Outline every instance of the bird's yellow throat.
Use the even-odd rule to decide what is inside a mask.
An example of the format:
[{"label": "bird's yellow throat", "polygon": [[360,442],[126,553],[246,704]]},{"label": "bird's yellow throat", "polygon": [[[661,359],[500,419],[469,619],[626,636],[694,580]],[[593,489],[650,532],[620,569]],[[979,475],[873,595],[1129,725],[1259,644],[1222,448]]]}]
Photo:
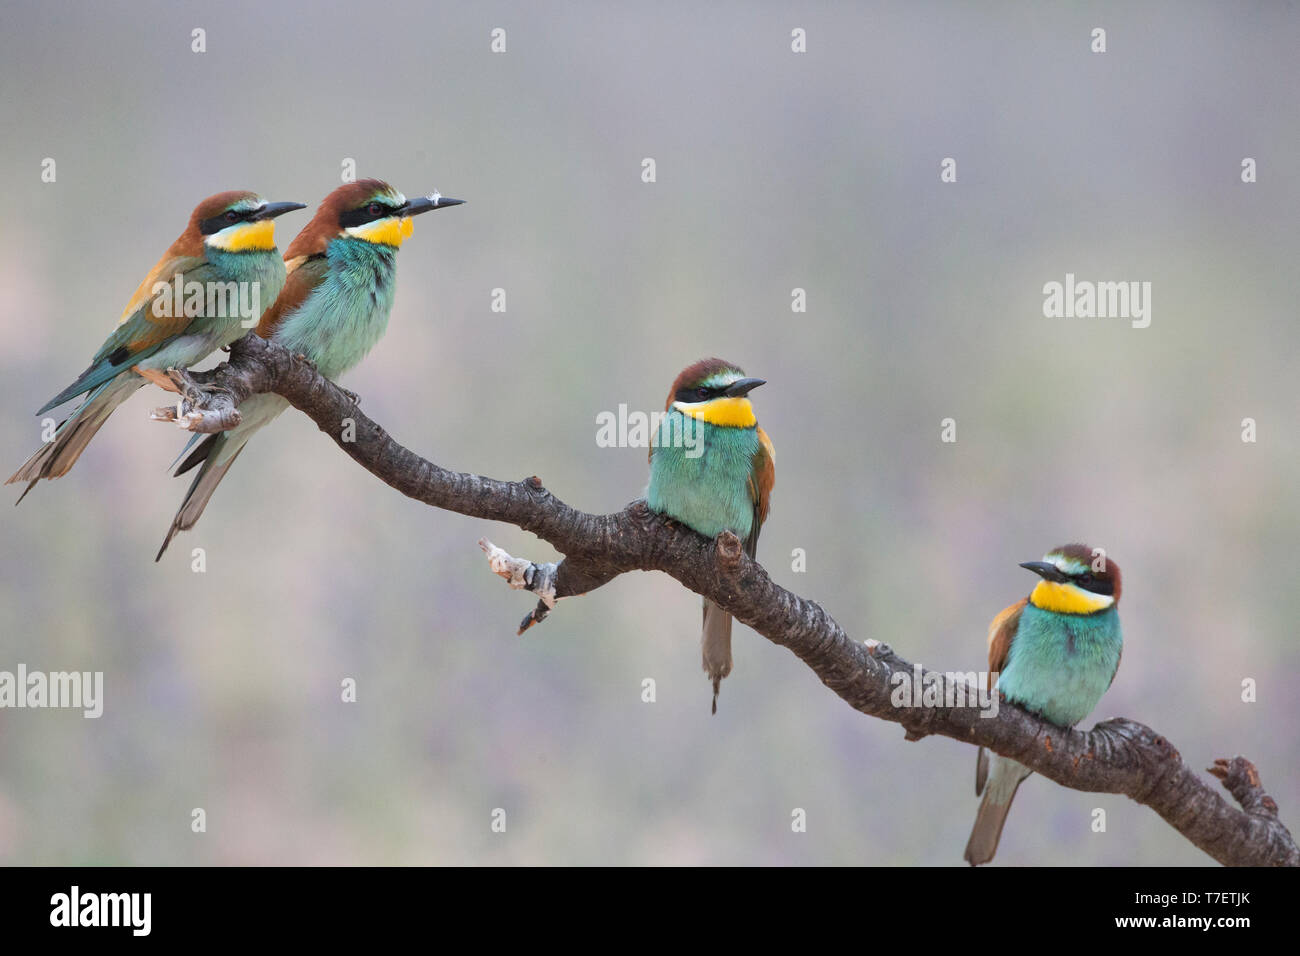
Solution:
[{"label": "bird's yellow throat", "polygon": [[746,428],[755,426],[757,422],[751,403],[747,397],[723,397],[700,403],[691,403],[675,402],[673,406],[683,414],[716,426]]},{"label": "bird's yellow throat", "polygon": [[373,243],[400,247],[403,241],[413,234],[413,220],[409,217],[390,217],[350,228],[346,231],[353,236]]},{"label": "bird's yellow throat", "polygon": [[1031,604],[1040,609],[1058,613],[1071,614],[1091,614],[1111,606],[1114,602],[1113,596],[1094,593],[1067,582],[1062,583],[1040,580],[1030,595]]},{"label": "bird's yellow throat", "polygon": [[228,252],[261,251],[269,251],[275,248],[274,221],[267,219],[247,223],[235,228],[224,230],[208,238],[208,244]]}]

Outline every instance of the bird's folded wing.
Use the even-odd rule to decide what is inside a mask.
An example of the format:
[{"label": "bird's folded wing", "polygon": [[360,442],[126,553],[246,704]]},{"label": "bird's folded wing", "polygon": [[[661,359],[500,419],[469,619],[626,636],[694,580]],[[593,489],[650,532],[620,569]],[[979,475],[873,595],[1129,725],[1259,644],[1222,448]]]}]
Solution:
[{"label": "bird's folded wing", "polygon": [[324,253],[296,256],[286,260],[286,281],[280,294],[272,305],[264,312],[256,329],[257,335],[270,340],[286,316],[298,309],[329,273],[328,259]]},{"label": "bird's folded wing", "polygon": [[[187,281],[205,282],[211,277],[212,267],[201,257],[167,255],[158,263],[140,286],[118,325],[97,351],[87,369],[75,381],[38,410],[40,414],[108,381],[131,366],[147,358],[172,336],[184,331],[195,319],[184,316],[184,300],[178,303],[168,303],[168,308],[155,310],[152,305],[163,293],[153,294],[155,283],[166,282],[169,288],[169,298],[174,295],[174,276],[179,273],[182,277],[182,289]],[[156,315],[156,310],[167,314]]]},{"label": "bird's folded wing", "polygon": [[[169,338],[182,332],[197,319],[185,316],[184,285],[191,282],[205,283],[215,277],[213,267],[201,256],[165,256],[138,287],[122,316],[116,329],[103,344],[93,360],[96,365],[124,348],[128,356],[138,361],[149,354]],[[180,301],[174,301],[177,275],[181,277],[182,296]],[[167,285],[166,292],[153,290],[160,283]]]},{"label": "bird's folded wing", "polygon": [[1028,603],[1028,597],[1002,610],[991,622],[988,632],[988,688],[992,690],[993,674],[1001,671],[1005,664],[1012,640],[1016,633],[1021,614]]},{"label": "bird's folded wing", "polygon": [[759,449],[752,461],[751,474],[747,483],[749,495],[753,504],[753,519],[750,532],[745,542],[745,551],[752,559],[756,554],[756,547],[761,525],[765,522],[770,506],[770,495],[775,481],[775,451],[770,439],[762,428],[758,426]]}]

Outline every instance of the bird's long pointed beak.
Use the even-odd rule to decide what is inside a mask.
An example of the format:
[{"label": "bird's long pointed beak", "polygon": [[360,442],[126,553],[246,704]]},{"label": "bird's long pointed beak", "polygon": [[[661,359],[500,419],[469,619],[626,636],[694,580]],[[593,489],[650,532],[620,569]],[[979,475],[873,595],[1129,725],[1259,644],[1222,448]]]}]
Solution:
[{"label": "bird's long pointed beak", "polygon": [[1067,580],[1067,577],[1052,563],[1040,561],[1022,562],[1019,566],[1031,571],[1049,581],[1060,582]]},{"label": "bird's long pointed beak", "polygon": [[735,382],[728,387],[724,394],[728,397],[742,397],[748,394],[752,390],[766,383],[766,381],[758,378],[744,378]]},{"label": "bird's long pointed beak", "polygon": [[405,216],[413,216],[436,209],[440,209],[465,203],[463,200],[442,197],[436,193],[431,196],[419,197],[409,200],[400,213]]},{"label": "bird's long pointed beak", "polygon": [[255,220],[261,220],[272,219],[289,212],[300,209],[306,208],[306,204],[291,202],[274,202],[267,204],[259,210],[251,218]]}]

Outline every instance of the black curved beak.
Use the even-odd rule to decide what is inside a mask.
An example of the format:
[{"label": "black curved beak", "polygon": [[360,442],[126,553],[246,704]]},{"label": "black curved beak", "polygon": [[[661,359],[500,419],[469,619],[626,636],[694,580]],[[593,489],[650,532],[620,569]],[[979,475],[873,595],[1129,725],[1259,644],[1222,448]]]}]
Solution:
[{"label": "black curved beak", "polygon": [[306,204],[291,202],[275,202],[267,204],[250,217],[253,220],[261,220],[272,219],[292,211],[306,208]]},{"label": "black curved beak", "polygon": [[400,211],[401,215],[408,216],[413,216],[433,210],[445,208],[456,205],[463,204],[464,200],[454,199],[443,197],[435,193],[432,197],[419,197],[409,200]]},{"label": "black curved beak", "polygon": [[766,383],[766,381],[758,378],[743,378],[733,383],[725,390],[724,395],[728,397],[742,397],[748,394],[752,390]]},{"label": "black curved beak", "polygon": [[1062,573],[1054,564],[1048,562],[1038,561],[1021,563],[1019,566],[1037,574],[1046,580],[1056,582],[1063,582],[1068,580],[1067,576]]}]

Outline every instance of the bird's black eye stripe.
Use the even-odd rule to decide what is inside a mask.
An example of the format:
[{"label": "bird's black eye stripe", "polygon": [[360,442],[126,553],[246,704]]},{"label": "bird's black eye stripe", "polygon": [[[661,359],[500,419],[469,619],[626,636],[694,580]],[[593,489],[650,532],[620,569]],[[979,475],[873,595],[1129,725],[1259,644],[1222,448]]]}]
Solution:
[{"label": "bird's black eye stripe", "polygon": [[1091,592],[1106,595],[1112,595],[1114,591],[1113,581],[1107,577],[1099,577],[1089,571],[1073,577],[1072,581],[1078,586]]},{"label": "bird's black eye stripe", "polygon": [[725,389],[713,387],[694,386],[679,388],[674,396],[674,400],[686,403],[696,403],[709,400],[717,397],[723,393]]},{"label": "bird's black eye stripe", "polygon": [[398,212],[398,208],[376,201],[370,201],[358,208],[342,212],[339,217],[339,228],[346,228],[358,226],[394,215]]},{"label": "bird's black eye stripe", "polygon": [[259,209],[251,209],[249,210],[227,210],[216,216],[205,219],[200,222],[201,235],[212,235],[236,223],[249,220]]}]

